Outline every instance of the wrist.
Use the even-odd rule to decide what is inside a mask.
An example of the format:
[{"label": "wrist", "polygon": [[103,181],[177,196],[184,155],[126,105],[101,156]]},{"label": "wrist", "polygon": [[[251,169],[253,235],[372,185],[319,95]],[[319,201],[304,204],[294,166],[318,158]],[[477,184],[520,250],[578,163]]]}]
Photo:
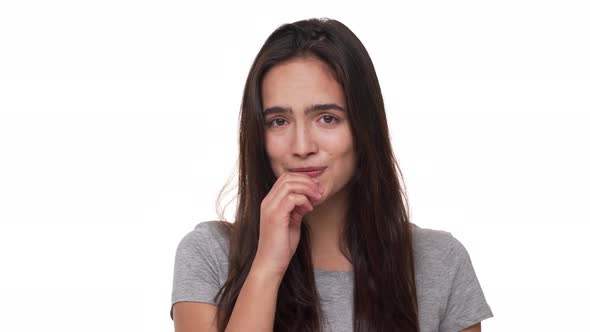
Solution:
[{"label": "wrist", "polygon": [[266,267],[255,259],[252,265],[250,270],[249,275],[250,276],[257,281],[270,286],[275,285],[278,287],[283,279],[284,273],[283,271],[275,271],[271,269],[266,268]]}]

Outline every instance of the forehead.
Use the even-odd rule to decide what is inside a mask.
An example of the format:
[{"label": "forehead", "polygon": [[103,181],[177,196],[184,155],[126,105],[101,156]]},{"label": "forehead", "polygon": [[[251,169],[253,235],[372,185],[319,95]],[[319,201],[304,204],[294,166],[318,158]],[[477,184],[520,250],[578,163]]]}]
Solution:
[{"label": "forehead", "polygon": [[265,75],[262,82],[262,99],[264,107],[281,105],[298,107],[312,103],[331,102],[343,104],[345,98],[340,84],[335,78],[329,66],[320,60],[313,57],[291,59],[273,66]]}]

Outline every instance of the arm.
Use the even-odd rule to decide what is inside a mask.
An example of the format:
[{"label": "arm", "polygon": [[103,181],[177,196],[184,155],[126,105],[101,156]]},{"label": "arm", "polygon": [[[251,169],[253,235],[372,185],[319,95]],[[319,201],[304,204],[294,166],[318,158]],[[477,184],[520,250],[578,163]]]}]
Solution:
[{"label": "arm", "polygon": [[273,332],[276,305],[278,292],[282,277],[272,276],[262,273],[253,263],[252,268],[245,281],[239,294],[225,332],[250,331]]},{"label": "arm", "polygon": [[193,331],[208,332],[217,332],[217,327],[215,317],[217,310],[217,306],[207,303],[183,301],[182,302],[178,302],[173,306],[174,326],[174,332],[189,332]]},{"label": "arm", "polygon": [[[281,279],[269,277],[255,269],[251,269],[241,289],[225,332],[242,331],[273,331],[277,295]],[[190,331],[205,331],[214,332],[218,330],[215,318],[217,307],[208,303],[188,302],[178,302],[173,306],[174,314],[175,332]]]},{"label": "arm", "polygon": [[462,330],[461,332],[481,332],[481,322],[467,328],[467,329]]}]

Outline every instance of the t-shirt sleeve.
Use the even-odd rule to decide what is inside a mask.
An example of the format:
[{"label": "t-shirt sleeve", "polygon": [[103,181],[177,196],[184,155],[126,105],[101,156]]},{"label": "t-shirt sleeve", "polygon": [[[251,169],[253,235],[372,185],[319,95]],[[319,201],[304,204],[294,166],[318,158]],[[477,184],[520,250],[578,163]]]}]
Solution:
[{"label": "t-shirt sleeve", "polygon": [[172,296],[171,298],[172,302],[170,310],[170,316],[173,320],[173,313],[172,308],[176,302],[185,301],[210,303],[216,305],[215,296],[220,288],[219,275],[217,266],[214,255],[211,254],[212,234],[210,226],[206,223],[200,223],[190,232],[182,238],[177,248],[175,257]]},{"label": "t-shirt sleeve", "polygon": [[483,291],[477,278],[469,255],[464,245],[455,238],[451,236],[450,262],[451,266],[449,278],[451,278],[452,282],[445,313],[440,323],[439,332],[455,332],[460,331],[493,316],[491,309],[486,300]]}]

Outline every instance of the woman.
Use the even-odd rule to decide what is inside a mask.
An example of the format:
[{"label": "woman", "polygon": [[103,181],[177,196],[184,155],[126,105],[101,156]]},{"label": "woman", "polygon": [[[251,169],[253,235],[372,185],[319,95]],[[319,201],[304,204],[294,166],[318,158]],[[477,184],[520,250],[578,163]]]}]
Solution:
[{"label": "woman", "polygon": [[420,228],[409,221],[404,193],[398,179],[398,168],[391,147],[381,91],[372,62],[363,45],[347,27],[336,20],[310,19],[280,26],[269,36],[253,63],[247,79],[241,108],[238,203],[235,222],[211,221],[201,223],[180,242],[176,255],[171,314],[177,331],[405,331],[480,331],[480,321],[492,316],[465,249],[450,233]]}]

